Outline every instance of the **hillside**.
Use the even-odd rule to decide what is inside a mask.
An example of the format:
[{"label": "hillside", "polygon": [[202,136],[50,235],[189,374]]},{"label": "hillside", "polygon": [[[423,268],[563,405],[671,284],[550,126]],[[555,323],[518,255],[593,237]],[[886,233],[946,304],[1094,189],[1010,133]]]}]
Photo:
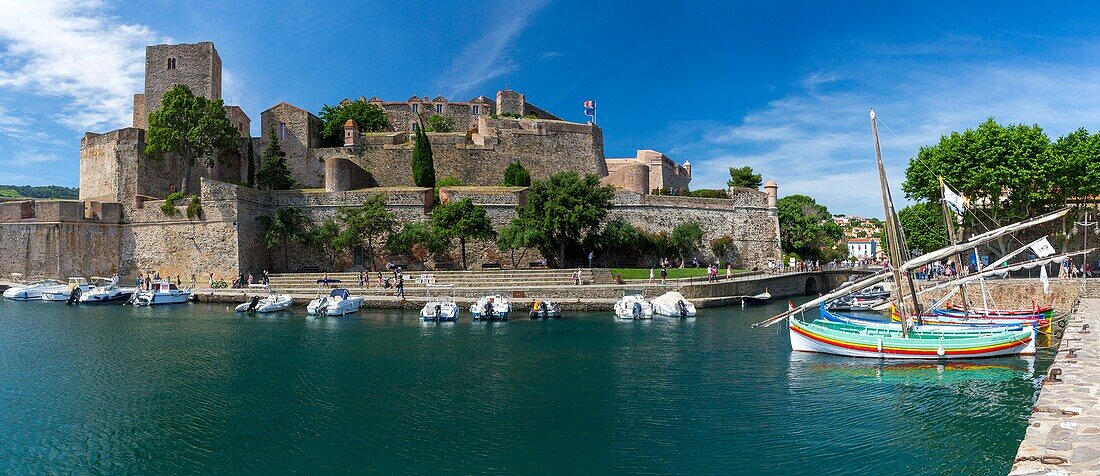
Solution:
[{"label": "hillside", "polygon": [[59,186],[28,186],[0,185],[0,197],[12,197],[68,199],[78,199],[78,188],[65,187]]}]

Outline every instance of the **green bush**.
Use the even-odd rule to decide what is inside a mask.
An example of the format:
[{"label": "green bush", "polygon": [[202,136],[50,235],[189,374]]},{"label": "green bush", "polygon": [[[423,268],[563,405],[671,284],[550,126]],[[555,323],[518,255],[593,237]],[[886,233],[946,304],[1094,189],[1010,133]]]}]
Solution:
[{"label": "green bush", "polygon": [[728,199],[729,196],[726,190],[718,189],[701,189],[688,192],[688,195],[692,197],[703,198],[713,198]]},{"label": "green bush", "polygon": [[188,219],[196,219],[201,218],[202,212],[202,208],[200,200],[198,196],[192,195],[189,203],[186,209],[186,215]]},{"label": "green bush", "polygon": [[175,202],[184,198],[185,196],[184,192],[180,191],[181,192],[174,192],[168,195],[160,208],[164,215],[169,216],[173,216],[178,214]]},{"label": "green bush", "polygon": [[525,187],[530,186],[531,182],[530,173],[517,161],[509,164],[504,173],[504,186],[514,186]]},{"label": "green bush", "polygon": [[436,114],[432,114],[427,121],[427,132],[453,132],[453,120],[450,118]]}]

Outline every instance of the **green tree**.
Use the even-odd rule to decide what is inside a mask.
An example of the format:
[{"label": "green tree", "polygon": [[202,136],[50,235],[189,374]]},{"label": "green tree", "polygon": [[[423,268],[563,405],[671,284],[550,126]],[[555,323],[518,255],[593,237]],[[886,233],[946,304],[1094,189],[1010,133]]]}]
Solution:
[{"label": "green tree", "polygon": [[492,239],[497,237],[484,207],[473,204],[472,199],[466,198],[458,201],[453,201],[435,208],[432,213],[432,223],[437,234],[445,239],[458,238],[460,245],[463,265],[463,269],[467,269],[466,248],[466,240],[483,239]]},{"label": "green tree", "polygon": [[670,243],[683,263],[688,255],[689,256],[693,254],[697,251],[703,240],[703,231],[698,222],[692,221],[688,221],[677,225],[672,231],[669,236]]},{"label": "green tree", "polygon": [[285,154],[280,147],[278,138],[272,125],[269,135],[270,139],[261,157],[261,167],[256,173],[256,181],[258,188],[272,190],[283,190],[295,187],[295,181],[286,163]]},{"label": "green tree", "polygon": [[720,261],[729,262],[734,261],[736,250],[736,246],[733,242],[733,238],[728,235],[724,235],[710,242],[710,246],[711,250]]},{"label": "green tree", "polygon": [[751,166],[745,166],[741,167],[730,167],[729,172],[731,177],[727,183],[729,187],[742,187],[755,189],[759,189],[762,184],[762,176],[759,174],[754,174]]},{"label": "green tree", "polygon": [[435,176],[433,155],[431,145],[427,135],[423,130],[423,126],[417,128],[415,135],[415,143],[412,152],[412,169],[414,182],[416,186],[423,187],[434,188],[436,183]]},{"label": "green tree", "polygon": [[581,239],[589,233],[599,228],[612,203],[614,192],[612,186],[600,186],[599,177],[591,174],[581,177],[574,171],[556,173],[545,180],[535,181],[528,189],[527,202],[517,213],[539,231],[536,246],[547,260],[556,257],[559,268],[564,266],[567,246],[579,244]]},{"label": "green tree", "polygon": [[522,165],[518,160],[509,164],[504,173],[504,186],[511,186],[526,187],[531,185],[531,178],[530,174]]},{"label": "green tree", "polygon": [[452,132],[453,128],[453,119],[437,114],[432,114],[427,121],[427,132],[436,132],[441,133]]},{"label": "green tree", "polygon": [[813,198],[803,195],[789,195],[777,200],[777,211],[781,232],[782,248],[785,252],[794,253],[805,259],[819,259],[836,258],[847,254],[846,249],[842,252],[836,248],[843,235],[843,229],[831,220],[831,216],[824,205],[817,204]]},{"label": "green tree", "polygon": [[536,232],[534,228],[527,223],[521,218],[517,217],[507,226],[499,230],[496,242],[497,246],[500,251],[508,253],[513,268],[518,268],[520,263],[528,250],[534,246],[536,242]]},{"label": "green tree", "polygon": [[344,229],[340,237],[340,243],[348,247],[364,246],[368,254],[372,270],[376,269],[376,258],[375,245],[382,236],[391,233],[395,224],[395,216],[385,208],[385,195],[373,195],[360,206],[343,208],[337,212],[337,217],[344,225]]},{"label": "green tree", "polygon": [[255,164],[253,140],[250,135],[248,138],[247,153],[247,185],[250,187],[255,187]]},{"label": "green tree", "polygon": [[386,248],[388,252],[399,255],[411,256],[423,266],[425,262],[436,254],[445,251],[447,247],[447,242],[437,234],[430,224],[423,222],[410,222],[405,224],[399,232],[390,235],[386,243]]},{"label": "green tree", "polygon": [[189,192],[193,165],[201,158],[206,167],[212,167],[218,160],[220,150],[238,147],[240,138],[239,134],[227,117],[221,99],[211,100],[195,95],[185,85],[176,85],[163,95],[161,108],[150,114],[146,141],[145,152],[152,161],[161,162],[167,155],[177,159],[180,165],[181,185],[180,191]]},{"label": "green tree", "polygon": [[599,246],[604,257],[612,257],[617,265],[621,264],[620,258],[624,256],[639,261],[647,247],[648,240],[646,235],[632,224],[622,219],[613,219],[606,224],[599,237]]},{"label": "green tree", "polygon": [[925,252],[931,251],[948,246],[948,236],[942,206],[937,203],[916,203],[902,209],[898,213],[899,222],[904,230],[907,246],[912,250],[918,249]]},{"label": "green tree", "polygon": [[310,227],[310,222],[302,210],[294,207],[278,208],[272,216],[262,216],[257,218],[263,231],[262,239],[268,248],[273,248],[281,244],[284,252],[284,269],[288,269],[288,241],[293,241],[308,245],[310,241],[309,231]]},{"label": "green tree", "polygon": [[338,147],[343,145],[344,125],[349,119],[354,120],[361,132],[377,132],[384,131],[388,125],[387,115],[379,106],[363,101],[352,101],[334,106],[324,105],[318,116],[322,120],[321,141],[322,147]]},{"label": "green tree", "polygon": [[312,249],[322,252],[325,256],[328,267],[330,270],[334,268],[336,259],[339,252],[350,248],[342,238],[342,231],[338,223],[332,219],[326,219],[321,225],[311,227],[308,233],[308,246]]}]

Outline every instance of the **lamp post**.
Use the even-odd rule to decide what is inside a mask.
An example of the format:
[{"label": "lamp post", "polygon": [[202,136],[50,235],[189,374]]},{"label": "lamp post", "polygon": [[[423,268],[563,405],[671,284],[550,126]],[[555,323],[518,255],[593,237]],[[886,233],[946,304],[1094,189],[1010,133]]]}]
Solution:
[{"label": "lamp post", "polygon": [[1077,232],[1076,226],[1080,226],[1084,227],[1083,250],[1086,250],[1083,258],[1081,270],[1083,279],[1085,276],[1084,269],[1088,262],[1087,247],[1088,227],[1094,227],[1094,233],[1100,234],[1100,227],[1096,227],[1100,222],[1091,221],[1091,215],[1086,212],[1082,221],[1078,221],[1074,222],[1075,228],[1073,229],[1073,233]]}]

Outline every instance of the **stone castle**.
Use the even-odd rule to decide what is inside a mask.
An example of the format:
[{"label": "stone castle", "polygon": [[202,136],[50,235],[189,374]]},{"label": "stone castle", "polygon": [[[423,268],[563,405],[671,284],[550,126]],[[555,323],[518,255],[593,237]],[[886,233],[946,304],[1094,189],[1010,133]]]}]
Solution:
[{"label": "stone castle", "polygon": [[[444,198],[469,197],[488,208],[497,227],[507,224],[525,199],[525,189],[499,187],[506,165],[519,160],[535,180],[566,170],[595,175],[619,190],[611,215],[652,231],[668,231],[677,224],[694,219],[704,226],[707,241],[723,236],[733,237],[740,267],[761,267],[778,258],[778,224],[775,214],[776,185],[770,181],[763,191],[731,188],[728,200],[649,195],[651,190],[687,191],[692,169],[654,150],[639,150],[634,158],[605,158],[601,130],[596,124],[568,122],[528,102],[525,95],[508,89],[497,92],[495,100],[482,95],[464,102],[416,96],[397,103],[362,97],[355,99],[380,106],[389,120],[385,131],[364,133],[349,120],[341,146],[321,146],[321,119],[304,109],[282,102],[260,113],[260,138],[250,138],[251,119],[239,106],[225,106],[226,114],[242,136],[239,149],[223,151],[214,168],[194,167],[191,193],[201,196],[203,216],[193,219],[165,215],[159,208],[163,198],[181,182],[176,164],[151,162],[143,152],[149,113],[159,108],[162,96],[177,83],[187,85],[195,95],[221,99],[221,60],[212,42],[189,44],[148,46],[146,52],[144,92],[134,95],[133,126],[101,134],[88,132],[82,140],[80,154],[80,201],[8,201],[0,204],[0,271],[51,276],[137,272],[155,268],[169,274],[229,275],[263,269],[292,270],[324,261],[309,250],[294,250],[294,262],[280,263],[262,245],[256,219],[284,206],[300,207],[317,223],[334,215],[340,207],[359,205],[371,194],[385,194],[388,206],[402,220],[430,220],[433,191],[413,186],[411,167],[412,132],[434,114],[449,118],[455,132],[429,132],[437,177],[454,177],[469,185],[442,190]],[[249,140],[257,156],[275,134],[300,190],[261,191],[235,185],[245,181]],[[474,261],[503,261],[488,244],[470,254]],[[361,264],[360,252],[340,263],[344,268]]]}]

